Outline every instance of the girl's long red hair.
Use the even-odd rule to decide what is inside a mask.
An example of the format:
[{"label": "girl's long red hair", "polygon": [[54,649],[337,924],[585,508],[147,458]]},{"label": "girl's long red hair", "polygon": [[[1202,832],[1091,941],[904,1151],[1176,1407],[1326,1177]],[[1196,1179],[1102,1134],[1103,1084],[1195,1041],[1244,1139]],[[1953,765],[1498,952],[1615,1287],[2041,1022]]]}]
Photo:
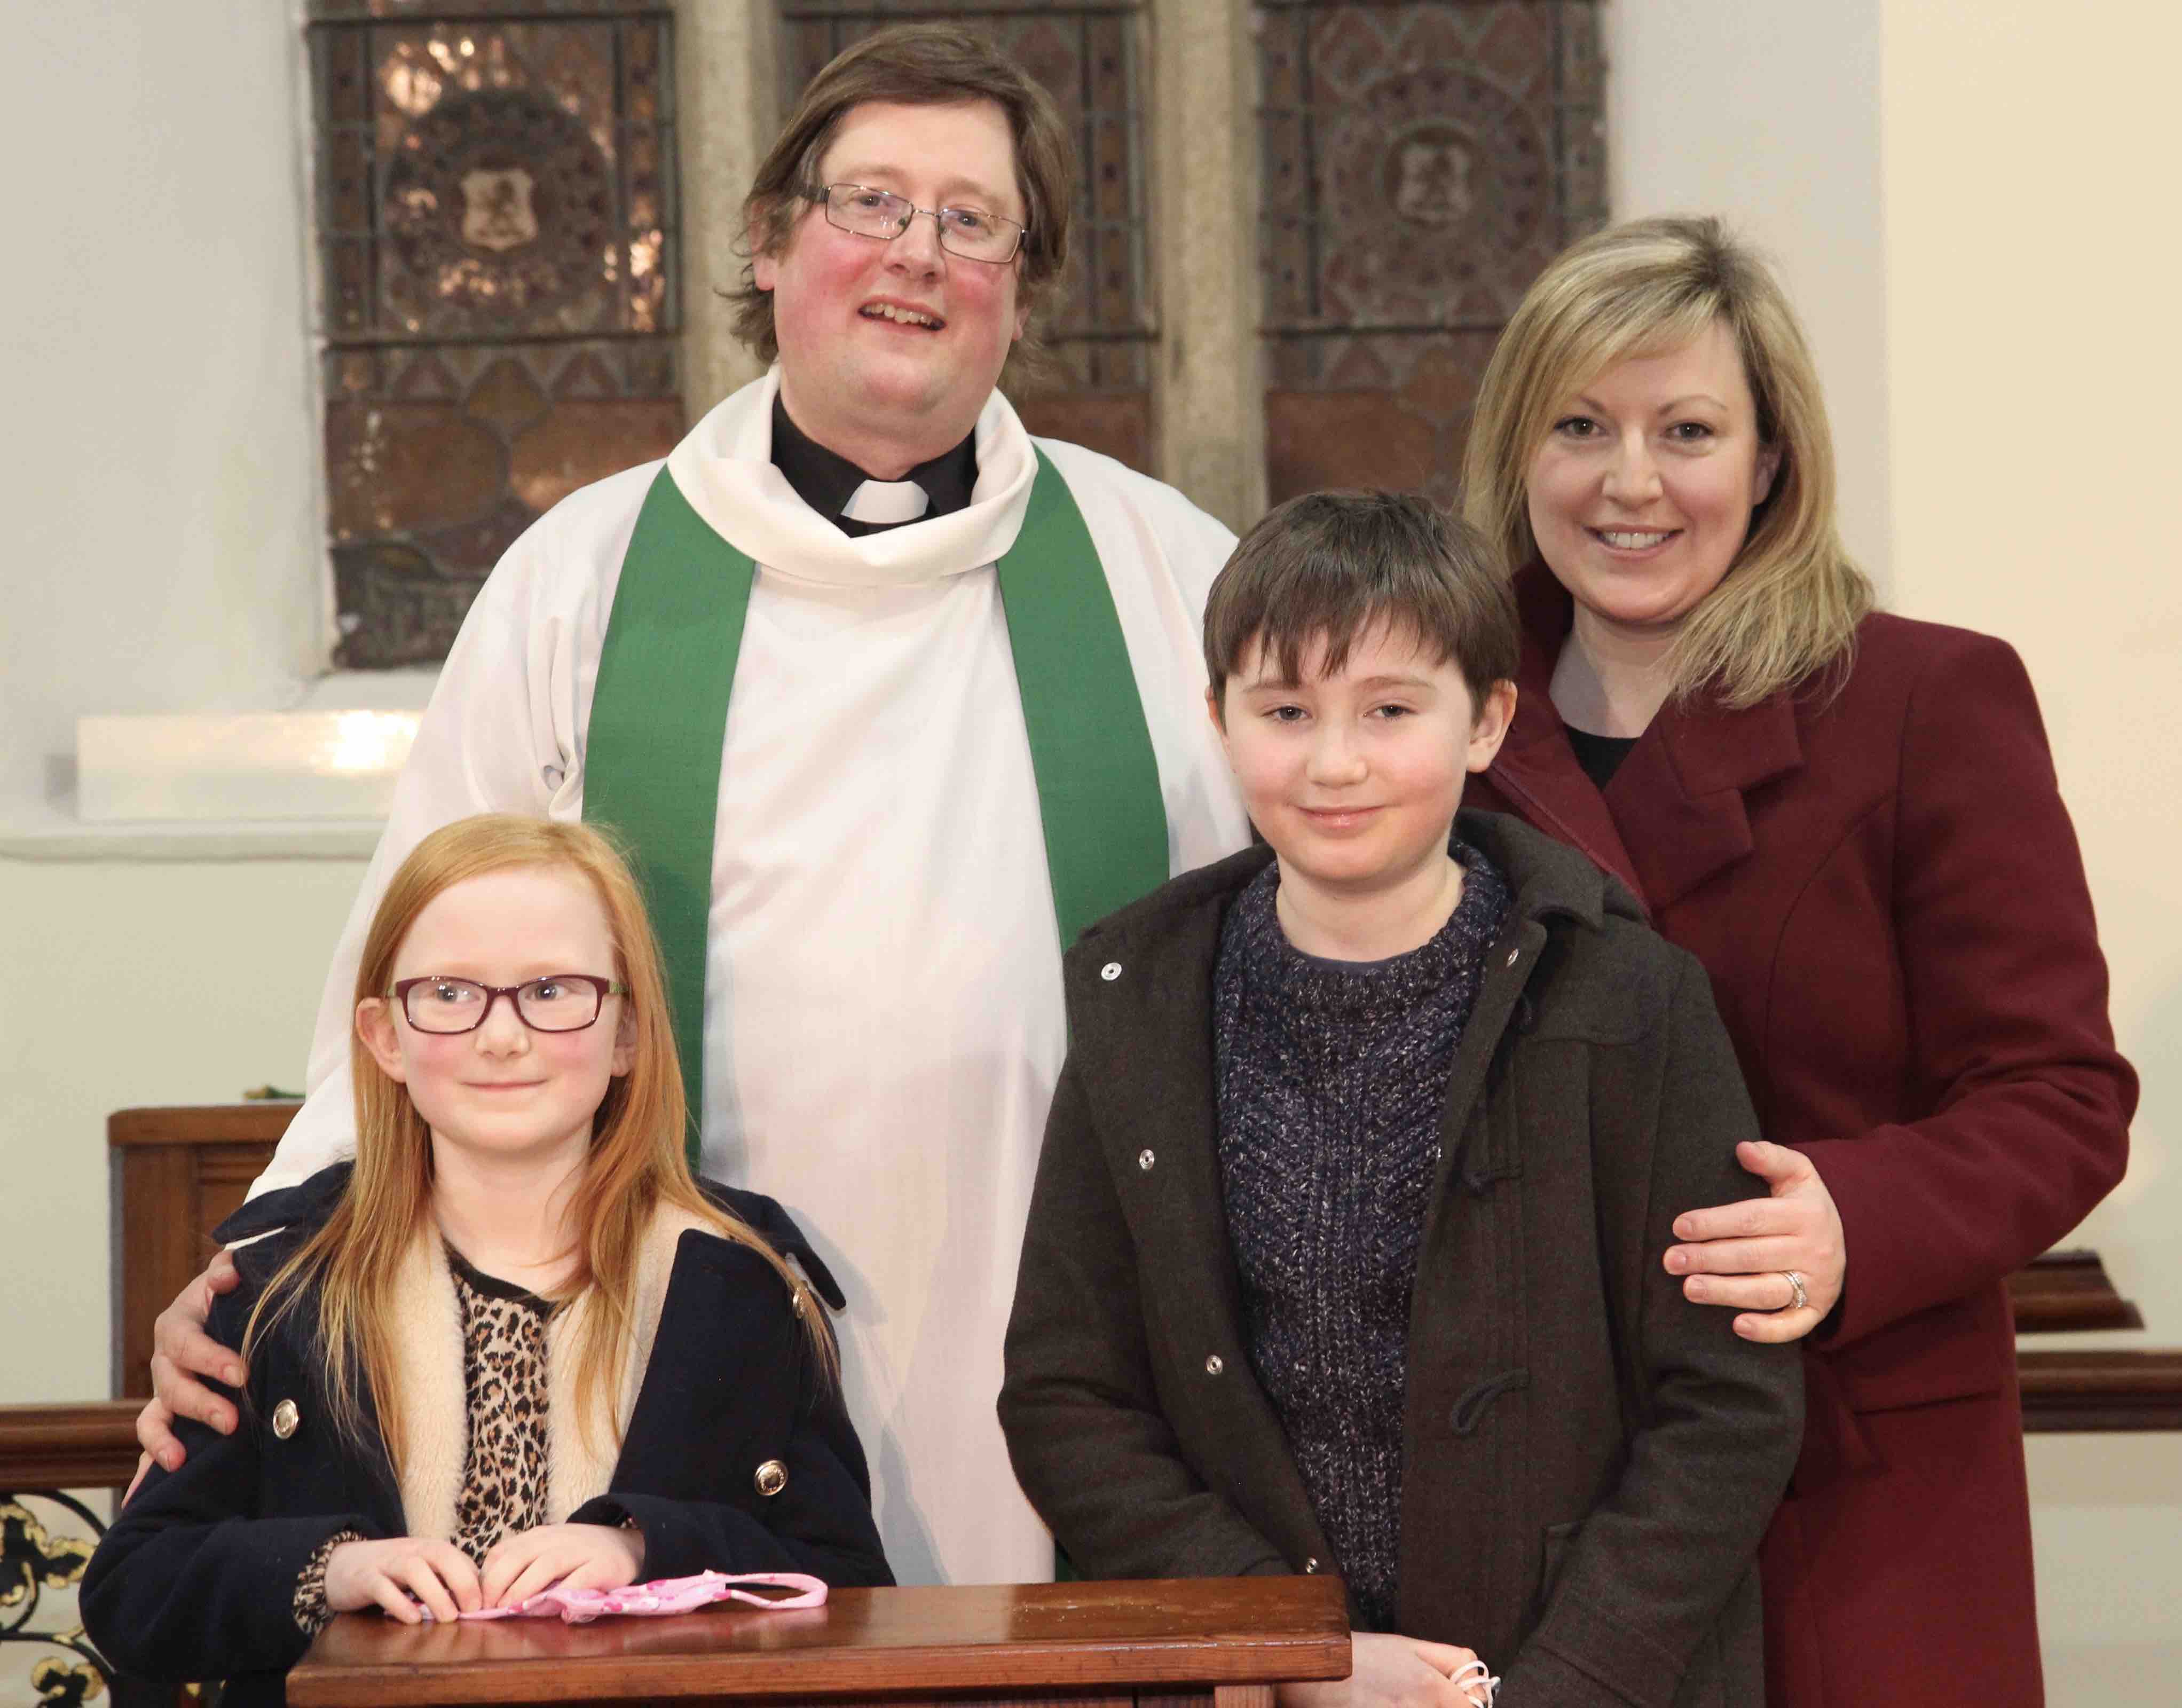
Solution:
[{"label": "girl's long red hair", "polygon": [[[418,913],[440,894],[471,879],[512,868],[554,867],[579,872],[599,898],[612,938],[616,965],[634,1038],[630,1070],[613,1080],[595,1119],[590,1155],[572,1206],[578,1262],[556,1304],[584,1311],[573,1341],[579,1428],[618,1415],[614,1390],[634,1331],[634,1299],[639,1250],[657,1210],[678,1208],[764,1257],[789,1289],[815,1354],[831,1376],[837,1354],[822,1313],[804,1278],[749,1226],[706,1198],[696,1185],[683,1151],[686,1107],[658,948],[636,880],[615,843],[595,826],[492,813],[457,821],[424,838],[395,873],[380,901],[363,948],[355,1001],[387,999],[397,952]],[[363,1436],[361,1393],[368,1384],[385,1446],[398,1477],[405,1454],[390,1325],[397,1276],[417,1240],[435,1236],[431,1214],[433,1165],[430,1133],[402,1084],[388,1076],[358,1039],[352,1039],[357,1142],[354,1173],[330,1218],[276,1272],[253,1309],[245,1334],[244,1356],[313,1285],[318,1296],[317,1328],[335,1422],[355,1439]]]}]

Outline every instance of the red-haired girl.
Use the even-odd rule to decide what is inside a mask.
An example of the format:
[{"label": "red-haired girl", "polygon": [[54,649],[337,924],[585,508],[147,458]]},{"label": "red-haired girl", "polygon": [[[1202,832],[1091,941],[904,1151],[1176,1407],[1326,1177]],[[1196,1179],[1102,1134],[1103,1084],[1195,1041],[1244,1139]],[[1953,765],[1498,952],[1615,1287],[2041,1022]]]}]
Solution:
[{"label": "red-haired girl", "polygon": [[684,1158],[684,1108],[657,951],[635,883],[610,843],[590,827],[496,814],[457,822],[422,841],[387,888],[365,946],[356,990],[357,1158],[245,1206],[221,1237],[265,1236],[238,1251],[244,1286],[214,1302],[211,1329],[247,1367],[241,1427],[230,1436],[187,1425],[187,1460],[172,1474],[154,1468],[115,1522],[87,1571],[80,1600],[87,1630],[123,1670],[145,1677],[230,1679],[231,1702],[280,1701],[281,1678],[331,1613],[378,1606],[404,1622],[518,1603],[549,1586],[591,1590],[701,1572],[800,1571],[838,1584],[891,1582],[871,1514],[867,1463],[836,1389],[833,1344],[812,1288],[839,1303],[833,1279],[777,1203],[694,1178]]}]

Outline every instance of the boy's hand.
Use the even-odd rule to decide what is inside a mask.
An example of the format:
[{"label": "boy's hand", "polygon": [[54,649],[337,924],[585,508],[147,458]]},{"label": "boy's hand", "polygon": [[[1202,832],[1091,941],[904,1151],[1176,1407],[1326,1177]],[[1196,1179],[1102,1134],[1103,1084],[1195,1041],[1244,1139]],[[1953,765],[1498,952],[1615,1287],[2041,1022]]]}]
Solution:
[{"label": "boy's hand", "polygon": [[327,1605],[334,1612],[347,1612],[377,1605],[403,1624],[418,1624],[424,1617],[418,1604],[436,1621],[452,1623],[459,1611],[474,1610],[481,1605],[479,1574],[471,1560],[451,1542],[404,1536],[374,1541],[352,1541],[335,1547],[328,1557],[324,1583]]},{"label": "boy's hand", "polygon": [[1277,1687],[1277,1708],[1472,1708],[1485,1700],[1481,1684],[1455,1684],[1451,1676],[1477,1659],[1472,1651],[1459,1646],[1432,1643],[1390,1633],[1361,1633],[1352,1635],[1352,1672],[1346,1680],[1282,1684]]},{"label": "boy's hand", "polygon": [[480,1582],[485,1605],[492,1607],[517,1606],[530,1596],[555,1585],[571,1589],[612,1589],[638,1581],[645,1555],[645,1538],[640,1530],[586,1522],[542,1526],[505,1537],[486,1555]]},{"label": "boy's hand", "polygon": [[[191,1417],[223,1434],[233,1432],[238,1420],[235,1406],[194,1378],[208,1375],[240,1389],[246,1375],[239,1355],[203,1333],[214,1295],[231,1291],[241,1281],[231,1253],[222,1250],[202,1274],[191,1281],[154,1322],[154,1350],[150,1367],[155,1396],[138,1415],[136,1432],[148,1460],[154,1460],[170,1472],[179,1468],[186,1456],[171,1428],[177,1417]],[[139,1464],[139,1481],[147,1465]]]},{"label": "boy's hand", "polygon": [[[1821,1324],[1841,1294],[1846,1268],[1845,1235],[1836,1204],[1813,1164],[1800,1151],[1764,1141],[1746,1141],[1737,1145],[1737,1160],[1744,1168],[1768,1182],[1769,1197],[1686,1212],[1675,1219],[1675,1233],[1683,1243],[1668,1248],[1663,1262],[1670,1273],[1686,1275],[1683,1291],[1690,1301],[1740,1309],[1732,1326],[1738,1335],[1758,1342],[1781,1343],[1800,1339]],[[1805,1303],[1797,1308],[1786,1272],[1795,1271],[1804,1281]]]}]

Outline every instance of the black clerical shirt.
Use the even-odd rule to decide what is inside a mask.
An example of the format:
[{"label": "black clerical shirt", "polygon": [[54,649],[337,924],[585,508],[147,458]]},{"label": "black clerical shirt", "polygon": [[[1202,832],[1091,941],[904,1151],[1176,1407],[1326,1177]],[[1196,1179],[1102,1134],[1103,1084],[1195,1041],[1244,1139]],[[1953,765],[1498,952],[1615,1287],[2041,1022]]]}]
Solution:
[{"label": "black clerical shirt", "polygon": [[[841,513],[862,484],[876,478],[802,432],[794,423],[777,395],[773,411],[773,462],[806,503],[852,537],[877,533],[902,524],[864,522],[846,518]],[[968,506],[978,473],[972,433],[939,457],[913,467],[901,478],[922,486],[929,499],[926,518],[960,511]]]}]

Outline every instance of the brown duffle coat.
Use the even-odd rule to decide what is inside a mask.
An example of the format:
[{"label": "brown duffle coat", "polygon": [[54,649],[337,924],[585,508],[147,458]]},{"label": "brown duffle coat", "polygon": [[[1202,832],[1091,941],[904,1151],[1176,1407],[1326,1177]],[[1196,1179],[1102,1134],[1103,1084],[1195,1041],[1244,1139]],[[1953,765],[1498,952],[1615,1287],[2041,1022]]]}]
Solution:
[{"label": "brown duffle coat", "polygon": [[[1580,856],[1510,818],[1465,812],[1457,830],[1505,873],[1515,897],[1455,1058],[1409,1334],[1398,1628],[1476,1649],[1504,1677],[1501,1705],[1758,1705],[1763,1673],[1754,1551],[1797,1452],[1802,1399],[1794,1352],[1738,1341],[1715,1313],[1686,1303],[1659,1262],[1675,1214],[1753,1192],[1732,1150],[1757,1127],[1701,968],[1642,926],[1632,898]],[[1217,1164],[1211,989],[1221,929],[1230,903],[1271,856],[1260,847],[1177,879],[1088,932],[1065,962],[1072,1050],[1055,1098],[1028,1222],[1000,1407],[1017,1477],[1078,1570],[1099,1578],[1340,1570],[1246,1350]]]},{"label": "brown duffle coat", "polygon": [[1572,618],[1570,597],[1536,563],[1516,580],[1525,634],[1515,724],[1475,794],[1581,847],[1642,900],[1656,928],[1705,967],[1767,1137],[1803,1151],[1832,1193],[1846,1233],[1846,1290],[1833,1323],[1804,1344],[1810,1421],[1801,1463],[1762,1553],[1773,1708],[1836,1703],[2028,1708],[2043,1701],[2008,1275],[2067,1233],[2121,1177],[2137,1084],[2113,1044],[2091,898],[2028,676],[2006,643],[1968,631],[1881,614],[1865,618],[1846,679],[1736,711],[1670,704],[1660,712],[1602,794],[1580,768],[1550,697],[1551,674]]}]

